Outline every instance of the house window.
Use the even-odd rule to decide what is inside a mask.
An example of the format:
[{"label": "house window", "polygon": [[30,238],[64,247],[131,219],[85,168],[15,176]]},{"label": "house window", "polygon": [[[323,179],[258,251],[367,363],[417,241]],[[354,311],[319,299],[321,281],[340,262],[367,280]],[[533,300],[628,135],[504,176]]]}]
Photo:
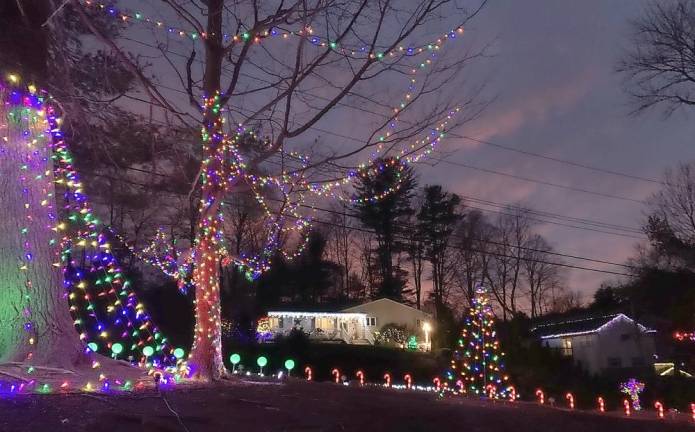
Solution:
[{"label": "house window", "polygon": [[367,323],[367,326],[373,327],[377,325],[377,321],[376,317],[367,317],[366,319]]},{"label": "house window", "polygon": [[284,326],[284,319],[283,317],[279,317],[278,320],[278,328],[283,328]]},{"label": "house window", "polygon": [[422,326],[422,321],[419,319],[417,319],[416,322],[416,326],[419,330]]},{"label": "house window", "polygon": [[614,368],[618,368],[622,367],[622,362],[620,358],[614,357],[608,357],[607,362],[608,360],[608,367]]},{"label": "house window", "polygon": [[573,354],[573,350],[572,343],[571,339],[564,339],[562,340],[561,351],[561,355],[567,357],[571,357]]}]

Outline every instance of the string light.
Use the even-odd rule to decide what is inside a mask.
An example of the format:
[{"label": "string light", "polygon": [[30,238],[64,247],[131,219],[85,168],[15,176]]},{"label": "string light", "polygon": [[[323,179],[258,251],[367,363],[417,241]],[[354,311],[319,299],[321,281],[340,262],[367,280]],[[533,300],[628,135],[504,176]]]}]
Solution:
[{"label": "string light", "polygon": [[620,389],[621,393],[625,393],[629,396],[632,403],[632,408],[636,411],[640,411],[641,407],[639,395],[644,391],[645,387],[644,383],[640,382],[633,378],[631,378],[626,382],[620,384]]},{"label": "string light", "polygon": [[[99,221],[93,214],[80,181],[72,165],[72,160],[60,128],[60,122],[45,92],[39,91],[32,84],[20,89],[21,77],[12,74],[8,79],[10,86],[0,82],[0,105],[6,113],[1,119],[33,125],[21,133],[30,145],[24,147],[29,152],[23,160],[21,170],[32,175],[20,175],[18,179],[24,190],[42,191],[43,196],[25,202],[26,221],[45,217],[54,237],[48,240],[48,246],[57,250],[52,265],[63,270],[64,287],[76,327],[88,355],[103,348],[115,355],[122,354],[126,340],[129,354],[141,353],[128,358],[146,367],[174,366],[178,363],[165,339],[151,321],[117,264],[107,239],[99,230]],[[24,326],[29,347],[27,360],[31,359],[36,337],[32,318],[31,295],[27,296],[23,315],[27,320]],[[25,252],[21,269],[27,271],[37,256],[30,241],[23,241]],[[58,210],[54,205],[57,198],[53,193],[53,183],[63,190],[62,195],[65,204],[61,210],[67,216],[60,219]],[[82,259],[79,263],[73,258],[78,250],[83,250]],[[37,388],[42,392],[49,392],[51,387],[45,384]],[[19,236],[28,235],[28,228],[20,227]],[[29,294],[34,284],[27,278],[26,285]],[[148,346],[152,351],[146,356],[141,350]],[[93,368],[99,368],[99,361],[92,360]],[[52,148],[53,154],[49,159],[46,150]],[[154,348],[147,344],[156,344],[156,356]],[[105,383],[104,391],[111,387]],[[88,322],[95,325],[89,328]],[[10,142],[6,136],[3,141]]]},{"label": "string light", "polygon": [[[316,35],[312,28],[308,26],[296,31],[291,31],[276,27],[262,31],[253,35],[245,31],[232,35],[226,33],[222,35],[223,42],[229,44],[245,43],[250,40],[259,43],[266,39],[276,39],[287,40],[291,37],[303,38],[318,47],[328,47],[332,50],[343,55],[355,57],[361,55],[365,58],[369,58],[379,61],[384,61],[397,56],[410,57],[440,50],[447,41],[453,40],[464,32],[463,27],[458,27],[446,33],[427,43],[415,46],[401,45],[389,51],[373,53],[368,45],[351,46]],[[82,0],[82,4],[91,9],[102,13],[123,24],[143,24],[172,36],[190,40],[195,42],[207,39],[208,33],[185,29],[170,24],[137,11],[128,10],[123,8],[119,9],[112,5],[93,0]]]},{"label": "string light", "polygon": [[674,338],[678,341],[688,341],[695,342],[695,332],[677,332],[674,334]]},{"label": "string light", "polygon": [[508,395],[508,376],[504,374],[503,354],[494,326],[494,315],[487,291],[484,287],[477,286],[472,305],[464,321],[464,326],[455,351],[449,367],[444,375],[452,387],[459,387],[460,393],[475,396],[484,396],[507,399]]}]

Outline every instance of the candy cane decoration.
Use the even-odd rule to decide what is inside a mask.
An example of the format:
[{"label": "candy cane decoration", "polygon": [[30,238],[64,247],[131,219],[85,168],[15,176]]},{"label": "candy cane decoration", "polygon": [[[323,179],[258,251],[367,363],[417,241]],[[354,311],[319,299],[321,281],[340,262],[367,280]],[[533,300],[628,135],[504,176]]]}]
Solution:
[{"label": "candy cane decoration", "polygon": [[603,398],[599,396],[597,400],[598,402],[599,411],[603,413],[604,411],[605,413],[605,403]]},{"label": "candy cane decoration", "polygon": [[538,398],[540,404],[544,404],[544,402],[545,400],[543,391],[541,389],[537,389],[535,394]]},{"label": "candy cane decoration", "polygon": [[489,385],[487,386],[488,394],[488,398],[493,399],[497,398],[496,397],[496,390],[495,386],[491,385]]},{"label": "candy cane decoration", "polygon": [[623,403],[624,407],[624,411],[626,416],[630,416],[631,412],[631,408],[630,402],[626,399],[624,399]]},{"label": "candy cane decoration", "polygon": [[516,401],[516,391],[514,387],[512,386],[511,385],[508,389],[509,393],[509,398],[512,402]]},{"label": "candy cane decoration", "polygon": [[659,419],[660,418],[664,418],[664,408],[662,403],[658,401],[656,401],[654,405],[654,406],[657,411]]},{"label": "candy cane decoration", "polygon": [[404,377],[404,379],[406,383],[406,387],[407,389],[411,389],[412,385],[412,378],[410,374],[406,374]]},{"label": "candy cane decoration", "polygon": [[356,376],[359,380],[361,386],[364,385],[364,376],[365,376],[363,371],[361,370],[359,370],[356,372]]},{"label": "candy cane decoration", "polygon": [[331,372],[332,376],[333,374],[335,378],[335,383],[339,383],[340,381],[340,371],[336,368],[334,368]]},{"label": "candy cane decoration", "polygon": [[387,387],[391,387],[391,376],[389,373],[385,373],[384,377],[383,377],[385,381],[385,386]]},{"label": "candy cane decoration", "polygon": [[[436,376],[433,380],[433,382],[435,386],[436,391],[438,391],[440,390],[441,382],[439,378],[437,377]],[[694,403],[693,405],[695,405]]]},{"label": "candy cane decoration", "polygon": [[574,397],[571,393],[567,393],[566,396],[567,401],[568,399],[569,409],[574,409],[575,405],[574,401]]},{"label": "candy cane decoration", "polygon": [[312,371],[311,367],[307,366],[304,371],[305,371],[307,381],[311,381],[312,379]]},{"label": "candy cane decoration", "polygon": [[690,406],[693,421],[695,421],[695,403],[691,403]]}]

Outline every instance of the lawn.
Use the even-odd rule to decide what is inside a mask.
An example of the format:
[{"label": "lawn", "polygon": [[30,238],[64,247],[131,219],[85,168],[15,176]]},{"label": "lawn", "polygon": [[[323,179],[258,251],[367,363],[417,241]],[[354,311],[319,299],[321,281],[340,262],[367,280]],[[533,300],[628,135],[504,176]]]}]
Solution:
[{"label": "lawn", "polygon": [[[439,399],[433,394],[412,391],[346,386],[327,383],[310,383],[300,380],[280,383],[271,381],[256,383],[239,381],[204,387],[180,388],[166,393],[166,401],[152,391],[120,396],[85,394],[61,395],[23,395],[0,399],[0,431],[70,431],[127,432],[140,431],[155,432],[250,431],[396,431],[400,432],[449,431],[525,432],[540,431],[584,432],[591,431],[629,432],[640,431],[660,432],[693,430],[684,414],[677,420],[657,420],[652,412],[644,413],[643,418],[625,418],[618,413],[604,414],[556,409],[523,402],[492,402],[467,398]],[[181,424],[174,413],[180,416]]]}]

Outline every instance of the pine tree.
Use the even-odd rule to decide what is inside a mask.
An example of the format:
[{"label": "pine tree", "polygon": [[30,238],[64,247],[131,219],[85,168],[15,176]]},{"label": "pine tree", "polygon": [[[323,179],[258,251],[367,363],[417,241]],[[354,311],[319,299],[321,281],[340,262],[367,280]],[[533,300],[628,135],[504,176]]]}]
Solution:
[{"label": "pine tree", "polygon": [[458,341],[458,347],[453,356],[450,367],[446,372],[447,385],[450,390],[473,396],[487,396],[493,398],[507,398],[512,388],[504,371],[504,354],[501,350],[499,341],[494,327],[495,319],[487,290],[479,285],[476,289],[473,305],[464,320],[464,326],[461,336]]},{"label": "pine tree", "polygon": [[354,197],[357,214],[362,224],[375,232],[377,243],[375,250],[379,276],[378,296],[386,297],[399,301],[403,300],[404,289],[407,282],[406,277],[407,273],[394,262],[394,257],[406,247],[400,239],[405,233],[404,223],[413,212],[411,204],[413,190],[417,184],[412,168],[404,164],[396,158],[381,158],[375,160],[371,168],[361,173],[355,187],[356,193]]}]

